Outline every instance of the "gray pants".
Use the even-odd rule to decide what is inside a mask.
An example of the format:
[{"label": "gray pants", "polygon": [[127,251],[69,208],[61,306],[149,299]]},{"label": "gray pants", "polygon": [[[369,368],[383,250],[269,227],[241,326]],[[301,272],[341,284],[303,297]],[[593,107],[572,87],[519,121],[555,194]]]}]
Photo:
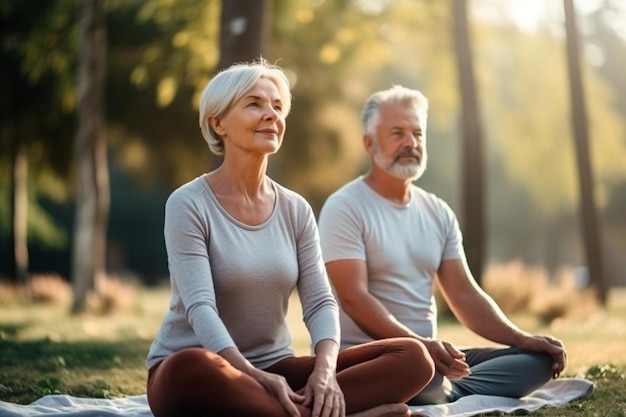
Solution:
[{"label": "gray pants", "polygon": [[462,379],[452,381],[436,372],[432,381],[415,397],[408,402],[409,405],[438,404],[454,401],[464,396],[473,394],[492,395],[519,398],[530,393],[549,381],[552,377],[552,358],[548,355],[529,351],[517,348],[471,348],[473,349],[462,349],[466,356],[466,361],[470,367],[471,375]]}]

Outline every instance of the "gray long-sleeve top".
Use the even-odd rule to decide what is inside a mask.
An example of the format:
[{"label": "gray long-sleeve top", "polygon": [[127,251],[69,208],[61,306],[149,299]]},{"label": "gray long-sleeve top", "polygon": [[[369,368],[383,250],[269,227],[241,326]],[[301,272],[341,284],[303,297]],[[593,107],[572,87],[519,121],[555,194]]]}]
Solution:
[{"label": "gray long-sleeve top", "polygon": [[202,347],[215,353],[235,345],[255,367],[263,369],[286,357],[294,355],[291,345],[291,337],[285,319],[290,295],[296,286],[302,303],[303,319],[311,337],[312,346],[324,339],[339,341],[338,306],[333,296],[322,259],[316,222],[311,207],[300,195],[273,182],[276,197],[274,209],[268,219],[260,225],[250,226],[236,220],[225,211],[211,190],[203,175],[189,182],[173,192],[166,203],[164,234],[170,274],[171,290],[170,304],[157,335],[151,346],[146,362],[149,369],[171,354],[186,347]]}]

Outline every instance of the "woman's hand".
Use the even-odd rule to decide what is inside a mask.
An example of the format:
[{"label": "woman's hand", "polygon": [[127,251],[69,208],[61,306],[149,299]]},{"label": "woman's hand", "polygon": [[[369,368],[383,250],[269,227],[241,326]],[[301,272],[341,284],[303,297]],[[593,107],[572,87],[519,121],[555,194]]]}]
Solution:
[{"label": "woman's hand", "polygon": [[236,368],[248,375],[258,382],[272,395],[278,400],[292,417],[301,417],[300,413],[295,404],[302,404],[305,399],[305,395],[294,393],[283,376],[267,372],[256,368],[240,353],[238,349],[234,347],[223,349],[219,354],[232,364]]},{"label": "woman's hand", "polygon": [[305,395],[298,394],[292,391],[286,380],[283,376],[256,369],[251,375],[258,382],[279,401],[291,416],[296,417],[300,417],[300,413],[295,405],[296,403],[301,404],[305,402]]},{"label": "woman's hand", "polygon": [[338,351],[338,345],[335,341],[329,340],[323,340],[318,342],[315,348],[316,355],[315,366],[310,376],[304,389],[304,406],[312,408],[312,417],[345,417],[346,408],[343,393],[336,379],[336,366]]},{"label": "woman's hand", "polygon": [[345,403],[343,393],[337,381],[334,367],[332,368],[316,367],[310,376],[304,389],[304,401],[303,405],[312,408],[312,417],[345,417]]}]

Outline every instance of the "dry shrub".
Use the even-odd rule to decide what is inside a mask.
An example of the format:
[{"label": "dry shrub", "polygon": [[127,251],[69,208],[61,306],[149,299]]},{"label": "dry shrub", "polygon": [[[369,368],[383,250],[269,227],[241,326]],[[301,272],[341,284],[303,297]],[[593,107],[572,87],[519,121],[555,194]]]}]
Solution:
[{"label": "dry shrub", "polygon": [[536,316],[544,323],[551,323],[555,320],[565,318],[581,318],[597,312],[599,308],[592,293],[588,290],[582,290],[577,287],[575,269],[571,267],[565,267],[559,270],[552,279],[545,269],[524,265],[520,260],[504,264],[494,264],[489,266],[483,278],[482,286],[494,299],[506,314],[523,313],[530,313]]},{"label": "dry shrub", "polygon": [[59,275],[55,274],[33,274],[28,279],[24,287],[25,293],[28,301],[38,303],[46,303],[58,305],[66,305],[71,299],[72,293],[70,285]]},{"label": "dry shrub", "polygon": [[582,290],[577,287],[575,272],[573,268],[562,268],[557,274],[551,285],[535,295],[529,307],[530,312],[541,319],[545,323],[551,323],[556,320],[565,318],[574,319],[581,319],[597,313],[601,307],[597,302],[592,290],[586,289]]},{"label": "dry shrub", "polygon": [[[34,274],[28,277],[26,284],[21,285],[0,280],[0,305],[31,303],[44,303],[64,306],[68,306],[73,298],[72,285],[57,274]],[[105,315],[120,313],[136,313],[139,309],[139,284],[133,281],[109,276],[97,279],[97,290],[88,292],[85,311],[92,314]]]},{"label": "dry shrub", "polygon": [[8,305],[23,302],[25,298],[24,292],[22,287],[18,286],[11,282],[4,281],[0,281],[0,305]]},{"label": "dry shrub", "polygon": [[18,284],[4,281],[0,281],[0,305],[35,303],[46,303],[60,305],[68,303],[71,298],[71,289],[68,283],[63,280],[63,278],[55,274],[33,274],[28,277],[26,283],[22,284]]},{"label": "dry shrub", "polygon": [[102,315],[106,315],[124,313],[135,313],[139,310],[138,290],[138,286],[135,282],[126,281],[114,276],[108,276],[97,280],[97,291],[90,293],[87,298],[86,307],[87,312]]},{"label": "dry shrub", "polygon": [[529,310],[529,305],[538,292],[542,292],[549,284],[549,278],[544,269],[528,266],[520,261],[513,261],[505,264],[490,264],[483,276],[482,283],[483,288],[497,303],[506,314],[512,314]]}]

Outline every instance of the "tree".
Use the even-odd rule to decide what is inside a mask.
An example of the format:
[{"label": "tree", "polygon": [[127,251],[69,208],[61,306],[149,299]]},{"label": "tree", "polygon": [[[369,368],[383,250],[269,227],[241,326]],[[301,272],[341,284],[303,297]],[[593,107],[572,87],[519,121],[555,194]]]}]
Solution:
[{"label": "tree", "polygon": [[[498,24],[484,23],[479,14],[475,15],[474,37],[475,55],[482,59],[474,61],[481,87],[480,91],[486,137],[489,179],[489,257],[493,260],[519,259],[530,264],[546,266],[552,277],[564,267],[585,264],[579,212],[579,196],[574,142],[568,133],[571,128],[570,104],[565,41],[559,30],[560,25],[564,32],[562,3],[545,5],[547,16],[530,29],[512,19],[513,12],[505,2],[496,2],[502,10]],[[590,125],[589,141],[595,177],[595,194],[599,210],[616,197],[614,185],[623,183],[626,176],[626,166],[622,162],[626,155],[624,119],[613,105],[619,102],[619,82],[611,85],[589,53],[581,56]],[[614,65],[621,55],[617,50],[607,50],[605,40],[591,39],[586,34],[582,41],[586,42],[585,50],[590,51],[593,47],[602,48],[607,61],[611,58]],[[613,241],[606,248],[616,255],[624,248]],[[621,235],[613,222],[606,232],[619,239]]]},{"label": "tree", "polygon": [[465,245],[468,263],[476,278],[480,282],[482,274],[484,260],[486,227],[485,216],[485,162],[480,108],[476,88],[466,6],[466,0],[453,0],[453,21],[455,48],[458,68],[459,84],[461,95],[461,130],[463,139],[462,154],[462,178],[463,230],[466,243]]},{"label": "tree", "polygon": [[606,306],[608,291],[605,281],[602,254],[602,243],[599,230],[596,209],[590,153],[588,142],[588,132],[586,102],[581,78],[580,61],[578,47],[578,35],[573,0],[564,0],[567,51],[572,111],[572,121],[577,161],[584,244],[590,285],[593,289],[598,300],[602,306]]},{"label": "tree", "polygon": [[112,160],[141,187],[157,184],[167,189],[175,188],[206,168],[209,152],[198,127],[197,116],[198,97],[215,70],[218,59],[219,2],[215,0],[200,1],[192,0],[179,0],[175,2],[164,2],[160,0],[107,1],[107,80],[106,89],[108,137]]},{"label": "tree", "polygon": [[[267,36],[266,21],[269,17],[269,7],[272,0],[222,0],[222,9],[220,19],[219,54],[220,56],[217,71],[224,69],[235,63],[251,61],[263,55]],[[211,154],[211,166],[215,167],[221,163],[221,157]]]},{"label": "tree", "polygon": [[271,0],[223,0],[220,25],[220,57],[218,65],[218,70],[224,69],[234,63],[249,61],[259,57],[263,54],[267,36],[266,21],[269,16]]},{"label": "tree", "polygon": [[96,288],[97,279],[105,275],[106,241],[106,228],[108,215],[109,199],[106,140],[104,133],[104,88],[106,39],[103,0],[82,0],[80,24],[81,29],[79,57],[78,91],[78,131],[76,137],[76,161],[78,168],[78,179],[74,236],[74,245],[72,257],[72,278],[74,294],[72,312],[77,313],[86,309],[86,299],[89,291]]},{"label": "tree", "polygon": [[23,142],[15,141],[14,145],[12,186],[12,208],[13,217],[12,221],[14,245],[14,276],[16,281],[21,284],[26,282],[28,275],[28,246],[27,242],[28,206],[28,160],[26,146]]},{"label": "tree", "polygon": [[[9,174],[0,181],[10,192],[10,227],[7,265],[11,265],[6,271],[16,282],[25,283],[29,273],[29,244],[41,244],[51,247],[59,247],[65,243],[65,235],[57,220],[47,214],[40,206],[37,197],[44,196],[57,200],[63,199],[64,187],[44,187],[41,183],[51,184],[68,173],[69,136],[73,126],[71,93],[73,88],[69,83],[74,54],[74,25],[70,17],[75,9],[74,1],[53,3],[47,2],[18,2],[5,0],[0,2],[0,59],[3,63],[0,69],[0,88],[5,98],[0,105],[0,167]],[[9,230],[0,230],[4,234]]]}]

